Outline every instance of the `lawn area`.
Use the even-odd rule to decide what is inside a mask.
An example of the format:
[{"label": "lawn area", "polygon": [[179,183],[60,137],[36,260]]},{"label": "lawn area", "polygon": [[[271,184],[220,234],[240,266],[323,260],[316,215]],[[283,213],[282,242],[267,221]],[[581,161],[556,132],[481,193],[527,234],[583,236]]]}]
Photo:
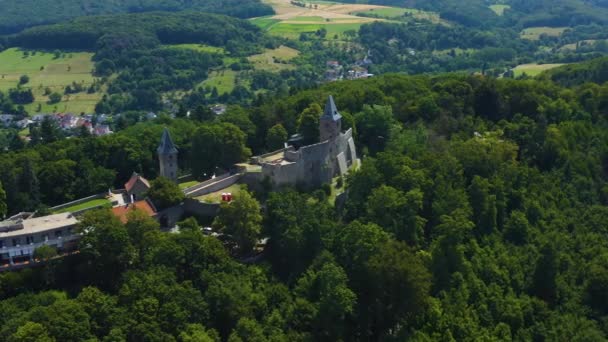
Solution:
[{"label": "lawn area", "polygon": [[513,69],[515,78],[524,74],[532,77],[538,75],[544,71],[564,65],[565,64],[523,64],[518,66]]},{"label": "lawn area", "polygon": [[233,185],[218,191],[205,195],[195,198],[198,200],[202,202],[211,203],[220,203],[221,201],[221,197],[222,193],[230,193],[234,196],[238,196],[241,190],[241,185],[239,184],[233,184]]},{"label": "lawn area", "polygon": [[511,8],[509,5],[499,4],[493,4],[495,5],[490,5],[489,8],[493,11],[499,16],[502,16],[504,13],[504,11]]},{"label": "lawn area", "polygon": [[538,40],[543,33],[549,36],[557,37],[561,35],[565,30],[570,27],[531,27],[524,29],[520,34],[521,39]]},{"label": "lawn area", "polygon": [[211,71],[207,80],[203,81],[200,86],[213,88],[216,87],[219,95],[226,93],[230,93],[234,88],[236,84],[236,80],[237,72],[229,69],[221,69],[223,70]]},{"label": "lawn area", "polygon": [[179,185],[180,190],[181,188],[182,190],[190,187],[200,183],[201,182],[195,181],[191,181],[187,182],[181,183]]},{"label": "lawn area", "polygon": [[63,94],[66,86],[70,85],[74,82],[82,84],[85,89],[95,81],[92,72],[94,65],[92,58],[93,54],[88,52],[66,52],[56,59],[54,53],[39,51],[29,51],[27,57],[21,49],[11,48],[0,53],[0,90],[5,91],[18,85],[20,76],[25,75],[29,76],[30,80],[24,87],[31,87],[35,97],[35,102],[25,106],[26,110],[31,113],[35,112],[40,103],[42,113],[57,111],[78,113],[93,111],[96,103],[102,98],[102,93],[88,94],[84,92],[63,97],[62,102],[52,105],[47,105],[48,97],[44,95],[45,88],[50,88],[52,92],[58,92]]},{"label": "lawn area", "polygon": [[287,62],[299,55],[299,51],[286,46],[281,46],[276,49],[267,49],[264,53],[248,57],[249,61],[253,64],[256,70],[264,70],[274,72],[278,72],[287,69],[293,69],[295,66]]},{"label": "lawn area", "polygon": [[225,54],[225,50],[224,49],[220,47],[216,47],[208,45],[202,44],[177,44],[175,45],[168,45],[167,48],[189,49],[201,52],[210,53]]},{"label": "lawn area", "polygon": [[102,206],[110,208],[111,206],[111,202],[106,199],[95,199],[83,203],[65,208],[57,211],[56,213],[76,212],[82,210],[91,208],[99,206]]}]

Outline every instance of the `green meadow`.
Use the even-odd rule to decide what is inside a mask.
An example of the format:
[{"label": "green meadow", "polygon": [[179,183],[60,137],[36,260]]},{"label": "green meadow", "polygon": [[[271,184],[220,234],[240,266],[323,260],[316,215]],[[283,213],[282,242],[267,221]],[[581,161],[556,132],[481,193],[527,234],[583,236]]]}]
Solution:
[{"label": "green meadow", "polygon": [[70,85],[74,82],[81,84],[85,89],[93,83],[94,79],[92,73],[94,66],[92,59],[92,53],[86,52],[62,52],[58,59],[53,52],[45,51],[30,51],[26,53],[16,47],[0,52],[0,91],[7,91],[18,86],[20,77],[24,75],[29,76],[30,81],[21,87],[31,88],[35,98],[35,102],[24,106],[29,113],[35,113],[40,105],[41,112],[71,112],[76,113],[93,111],[96,103],[100,100],[103,94],[98,93],[90,94],[84,92],[63,96],[62,101],[54,105],[47,104],[48,96],[44,95],[46,89],[63,94],[66,86]]},{"label": "green meadow", "polygon": [[515,78],[525,74],[532,77],[538,75],[544,71],[558,67],[565,64],[537,64],[534,63],[530,64],[525,64],[519,65],[513,69]]},{"label": "green meadow", "polygon": [[269,33],[289,38],[298,38],[301,33],[308,33],[315,32],[324,27],[327,31],[327,39],[333,39],[336,34],[340,38],[344,32],[351,30],[358,30],[363,23],[330,23],[308,24],[285,23],[283,22],[270,27]]},{"label": "green meadow", "polygon": [[523,39],[537,40],[541,38],[539,37],[544,34],[548,36],[558,37],[569,27],[530,27],[523,30],[520,35]]},{"label": "green meadow", "polygon": [[495,5],[490,5],[489,8],[493,11],[499,16],[502,16],[504,13],[504,11],[511,8],[509,5],[499,4],[493,4]]}]

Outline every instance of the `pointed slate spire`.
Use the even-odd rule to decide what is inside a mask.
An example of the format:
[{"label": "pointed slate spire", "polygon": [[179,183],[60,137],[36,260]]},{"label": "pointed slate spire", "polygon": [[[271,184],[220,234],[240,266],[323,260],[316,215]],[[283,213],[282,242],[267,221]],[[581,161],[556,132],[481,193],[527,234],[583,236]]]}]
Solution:
[{"label": "pointed slate spire", "polygon": [[165,128],[162,135],[160,144],[156,152],[160,155],[164,155],[175,154],[179,152],[173,143],[168,130],[169,129]]},{"label": "pointed slate spire", "polygon": [[342,117],[339,113],[336,106],[332,95],[330,95],[326,104],[325,107],[323,115],[321,118],[323,120],[339,121]]}]

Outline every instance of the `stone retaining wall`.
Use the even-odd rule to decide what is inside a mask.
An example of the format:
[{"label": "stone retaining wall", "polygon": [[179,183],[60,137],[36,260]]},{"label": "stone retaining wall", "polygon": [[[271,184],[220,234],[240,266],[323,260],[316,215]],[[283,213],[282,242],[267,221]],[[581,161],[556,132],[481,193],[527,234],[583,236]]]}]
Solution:
[{"label": "stone retaining wall", "polygon": [[216,178],[212,181],[215,181],[193,191],[185,193],[187,197],[196,197],[205,195],[211,193],[215,192],[228,187],[236,183],[240,180],[243,175],[241,174],[236,174],[231,176],[220,179]]},{"label": "stone retaining wall", "polygon": [[202,188],[226,178],[230,177],[230,173],[227,173],[216,177],[197,184],[187,188],[182,191],[188,196],[190,195],[188,194],[199,190]]}]

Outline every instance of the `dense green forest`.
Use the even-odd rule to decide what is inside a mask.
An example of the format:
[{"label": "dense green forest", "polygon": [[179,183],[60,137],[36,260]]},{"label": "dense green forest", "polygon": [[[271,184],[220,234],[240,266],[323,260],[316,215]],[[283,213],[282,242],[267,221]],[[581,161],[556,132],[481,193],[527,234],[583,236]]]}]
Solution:
[{"label": "dense green forest", "polygon": [[608,58],[604,57],[585,62],[567,65],[548,71],[538,77],[544,79],[549,79],[559,84],[568,86],[575,85],[580,85],[584,83],[591,82],[602,84],[608,81]]},{"label": "dense green forest", "polygon": [[[570,63],[596,58],[608,52],[606,21],[608,10],[603,2],[585,2],[576,0],[552,1],[507,1],[492,5],[486,1],[453,1],[449,0],[433,1],[371,0],[366,3],[416,8],[440,13],[441,22],[416,17],[409,13],[383,21],[360,26],[356,40],[373,56],[374,65],[369,68],[373,74],[389,72],[406,72],[410,74],[445,72],[464,70],[499,76],[517,65],[531,63]],[[500,15],[491,9],[491,5],[502,6],[503,11]],[[527,29],[538,34],[525,35]],[[357,3],[361,1],[341,1]]]},{"label": "dense green forest", "polygon": [[101,1],[79,0],[24,0],[20,1],[6,0],[0,0],[0,34],[16,33],[26,28],[39,25],[55,23],[78,17],[105,14],[146,12],[155,11],[166,11],[173,12],[189,10],[223,14],[243,18],[248,18],[266,15],[274,13],[271,7],[262,3],[258,0],[196,0],[192,1],[168,0],[111,0]]},{"label": "dense green forest", "polygon": [[[16,151],[3,153],[0,170],[8,211],[56,203],[95,189],[124,182],[133,170],[155,177],[154,149],[163,126],[168,126],[180,149],[183,170],[221,166],[273,148],[278,123],[290,134],[301,130],[299,117],[309,112],[308,108],[332,93],[348,127],[353,127],[364,164],[344,179],[348,197],[344,206],[334,207],[323,190],[308,193],[292,190],[238,195],[234,204],[240,211],[224,206],[212,226],[236,239],[223,245],[217,238],[204,236],[195,220],[183,221],[180,233],[161,233],[151,220],[136,213],[126,226],[104,212],[91,212],[83,219],[81,253],[34,269],[0,274],[0,337],[6,341],[78,341],[85,339],[105,341],[304,341],[427,340],[476,341],[537,340],[598,341],[607,339],[608,280],[606,227],[608,135],[608,84],[587,83],[565,87],[547,80],[517,80],[458,75],[422,76],[386,75],[367,80],[334,83],[281,98],[264,99],[250,110],[232,106],[226,116],[214,117],[202,112],[190,118],[171,119],[165,116],[100,139],[84,136],[63,141],[50,120],[39,129],[35,142]],[[270,237],[262,262],[247,264],[236,261],[251,250],[252,240],[261,237]],[[195,164],[211,154],[219,155],[208,166]],[[235,138],[224,144],[222,136]]]}]

